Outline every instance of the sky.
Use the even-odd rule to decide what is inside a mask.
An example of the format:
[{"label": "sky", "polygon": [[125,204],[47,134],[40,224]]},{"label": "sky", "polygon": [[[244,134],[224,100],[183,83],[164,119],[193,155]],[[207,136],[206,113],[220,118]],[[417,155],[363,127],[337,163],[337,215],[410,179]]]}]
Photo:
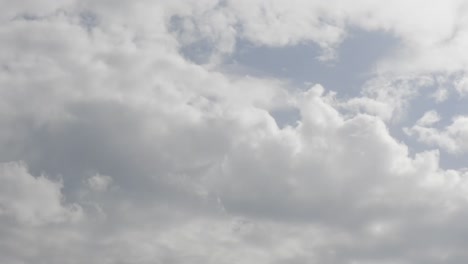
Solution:
[{"label": "sky", "polygon": [[391,1],[349,0],[132,0],[0,0],[0,264],[183,264],[259,264],[460,264],[468,262],[468,163],[468,23],[468,2],[463,0],[397,0]]}]

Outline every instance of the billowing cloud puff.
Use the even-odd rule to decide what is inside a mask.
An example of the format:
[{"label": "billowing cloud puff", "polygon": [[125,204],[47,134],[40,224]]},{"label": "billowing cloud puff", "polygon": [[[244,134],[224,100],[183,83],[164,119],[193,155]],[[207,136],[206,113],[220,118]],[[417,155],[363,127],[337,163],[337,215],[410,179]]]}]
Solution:
[{"label": "billowing cloud puff", "polygon": [[81,208],[77,205],[64,206],[61,192],[62,184],[58,182],[51,181],[43,176],[37,177],[30,175],[25,167],[23,163],[15,163],[2,163],[0,169],[1,194],[0,197],[0,213],[2,217],[11,218],[23,224],[38,225],[49,223],[58,223],[71,220],[78,220],[81,216]]},{"label": "billowing cloud puff", "polygon": [[[468,219],[468,187],[466,170],[440,165],[442,154],[466,152],[467,122],[464,114],[459,114],[444,128],[437,127],[448,110],[426,112],[419,120],[411,120],[418,101],[423,106],[435,97],[439,108],[454,102],[449,96],[464,96],[465,57],[457,53],[465,43],[464,5],[463,1],[438,1],[430,5],[421,1],[388,3],[333,1],[325,4],[319,1],[194,1],[21,1],[2,4],[0,32],[0,263],[416,263],[463,263],[467,260],[464,222]],[[391,55],[375,61],[358,93],[344,96],[318,84],[297,85],[293,80],[232,71],[227,65],[235,56],[239,43],[246,42],[260,48],[315,45],[322,51],[316,61],[324,68],[339,63],[340,46],[353,28],[386,32],[399,41]],[[418,149],[412,139],[401,134],[402,127],[411,136],[431,147]]]},{"label": "billowing cloud puff", "polygon": [[468,151],[467,141],[468,137],[468,118],[465,116],[458,116],[454,117],[451,124],[442,129],[435,128],[433,125],[439,122],[440,118],[437,112],[431,111],[424,114],[413,127],[405,130],[410,134],[416,134],[418,140],[426,144],[437,146],[451,153],[462,153]]}]

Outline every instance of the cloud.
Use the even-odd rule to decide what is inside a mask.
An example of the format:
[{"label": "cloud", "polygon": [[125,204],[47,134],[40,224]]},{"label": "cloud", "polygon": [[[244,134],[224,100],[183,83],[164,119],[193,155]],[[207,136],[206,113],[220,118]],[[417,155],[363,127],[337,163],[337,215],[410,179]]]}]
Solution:
[{"label": "cloud", "polygon": [[465,116],[460,116],[454,117],[451,124],[442,129],[438,129],[432,126],[441,120],[436,111],[431,111],[424,114],[424,116],[420,118],[414,126],[405,130],[411,135],[415,135],[419,141],[432,146],[437,146],[453,154],[459,154],[468,151],[468,145],[465,143],[468,136],[468,118]]},{"label": "cloud", "polygon": [[0,166],[0,215],[3,217],[11,217],[22,224],[39,225],[50,223],[58,223],[66,221],[76,220],[81,217],[81,209],[78,205],[74,204],[67,206],[62,205],[63,199],[61,192],[62,186],[60,182],[54,182],[48,179],[43,176],[35,177],[29,174],[24,164],[10,162],[12,163],[2,163]]},{"label": "cloud", "polygon": [[[420,55],[435,50],[452,58],[447,46],[461,44],[454,40],[441,44],[455,24],[458,2],[441,2],[428,6],[423,2],[382,4],[365,1],[354,3],[333,1],[325,5],[316,1],[296,1],[286,4],[280,1],[140,1],[50,1],[9,3],[2,13],[5,22],[0,27],[0,162],[0,263],[411,263],[462,262],[467,259],[464,223],[467,218],[466,171],[445,169],[438,163],[443,150],[464,151],[466,117],[460,116],[444,130],[436,129],[440,118],[437,112],[429,112],[407,131],[436,149],[419,152],[410,151],[412,146],[395,137],[392,120],[405,115],[411,102],[440,80],[432,72],[450,59],[419,64]],[[325,56],[334,55],[351,27],[387,31],[401,39],[401,54],[382,60],[359,95],[344,98],[319,84],[299,88],[284,80],[255,77],[226,72],[222,61],[235,51],[237,40],[247,41],[259,46],[283,46],[314,42],[322,48]],[[197,64],[183,55],[183,48],[200,42],[208,47],[206,64]],[[271,113],[283,109],[296,112],[295,121],[280,127]],[[448,67],[447,84],[464,75],[459,73],[462,57]],[[427,23],[435,17],[450,17],[431,27]],[[425,5],[414,21],[414,11]],[[413,50],[420,52],[407,57],[402,56]]]},{"label": "cloud", "polygon": [[436,111],[432,110],[432,111],[427,112],[417,121],[417,125],[424,126],[429,126],[434,124],[440,121],[441,117],[439,115]]},{"label": "cloud", "polygon": [[468,79],[467,77],[463,77],[455,81],[455,88],[457,91],[461,96],[465,96],[468,91]]},{"label": "cloud", "polygon": [[112,182],[112,177],[105,175],[101,175],[97,174],[93,176],[89,178],[88,178],[87,182],[90,188],[95,191],[103,191],[107,190],[107,189]]},{"label": "cloud", "polygon": [[440,103],[446,101],[448,99],[449,95],[448,89],[443,88],[439,88],[431,95],[437,103]]}]

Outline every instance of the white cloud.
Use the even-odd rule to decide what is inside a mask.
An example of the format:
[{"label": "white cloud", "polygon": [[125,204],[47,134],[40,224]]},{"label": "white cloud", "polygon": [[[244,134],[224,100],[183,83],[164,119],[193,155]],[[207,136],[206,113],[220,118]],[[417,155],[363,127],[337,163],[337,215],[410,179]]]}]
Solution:
[{"label": "white cloud", "polygon": [[369,114],[375,116],[379,116],[381,119],[386,121],[391,119],[393,116],[394,107],[391,104],[381,101],[367,97],[356,97],[345,101],[338,105],[342,108],[347,112],[354,113],[364,113]]},{"label": "white cloud", "polygon": [[463,77],[455,81],[455,88],[460,95],[465,97],[468,92],[468,77]]},{"label": "white cloud", "polygon": [[50,223],[58,223],[71,220],[78,220],[81,216],[81,209],[78,205],[72,204],[68,206],[62,205],[63,199],[61,192],[62,184],[59,182],[54,182],[48,179],[43,176],[35,177],[29,174],[23,163],[4,163],[0,164],[0,217],[12,217],[20,223],[35,225],[40,225]]},{"label": "white cloud", "polygon": [[105,175],[104,175],[97,174],[93,176],[89,178],[88,177],[87,183],[92,190],[97,191],[103,191],[107,190],[109,186],[112,182],[112,177]]},{"label": "white cloud", "polygon": [[[419,57],[433,49],[452,29],[457,2],[439,2],[429,6],[421,1],[388,3],[332,1],[326,4],[316,1],[189,1],[80,1],[63,4],[51,1],[40,5],[26,0],[21,7],[16,2],[2,12],[7,21],[0,26],[0,111],[0,162],[0,209],[0,263],[276,263],[425,263],[429,261],[452,262],[465,259],[466,242],[458,238],[466,235],[467,195],[466,171],[440,168],[438,150],[410,154],[407,145],[393,137],[387,122],[405,114],[409,101],[438,81],[426,69],[434,70],[454,56],[447,48],[436,49],[448,58],[419,64]],[[284,81],[230,74],[219,70],[217,57],[233,52],[239,39],[250,41],[260,46],[281,46],[313,41],[332,54],[352,26],[373,30],[386,30],[401,40],[403,51],[419,50],[416,55],[404,57],[400,54],[383,62],[367,85],[358,97],[340,98],[319,84],[303,91]],[[437,112],[429,112],[408,131],[423,141],[450,151],[465,151],[467,117],[459,117],[443,131],[434,128],[440,118]],[[208,41],[215,63],[198,66],[182,56],[179,49],[199,41]],[[298,124],[279,128],[269,112],[280,108],[299,109]],[[31,19],[15,15],[24,12],[38,14]],[[53,181],[41,174],[63,177],[63,182]],[[83,24],[84,13],[94,18],[91,24]],[[447,69],[458,70],[463,58]],[[77,222],[72,221],[85,212],[86,216]],[[6,163],[22,159],[26,163]],[[426,24],[436,18],[440,23]],[[400,70],[406,74],[388,74]],[[426,7],[414,15],[421,5]],[[90,172],[100,172],[89,178]]]},{"label": "white cloud", "polygon": [[432,110],[425,113],[416,123],[417,125],[422,126],[430,126],[440,121],[440,119],[441,119],[439,115],[436,111]]},{"label": "white cloud", "polygon": [[440,120],[439,116],[435,111],[431,111],[424,114],[424,116],[420,118],[414,126],[406,131],[411,135],[416,135],[419,141],[429,145],[439,147],[451,153],[458,154],[468,152],[468,144],[466,143],[468,139],[468,117],[464,116],[458,116],[454,117],[451,124],[442,129],[437,129],[432,126]]},{"label": "white cloud", "polygon": [[448,89],[443,88],[439,88],[430,96],[433,97],[437,103],[439,103],[443,102],[447,100],[449,96],[449,92]]}]

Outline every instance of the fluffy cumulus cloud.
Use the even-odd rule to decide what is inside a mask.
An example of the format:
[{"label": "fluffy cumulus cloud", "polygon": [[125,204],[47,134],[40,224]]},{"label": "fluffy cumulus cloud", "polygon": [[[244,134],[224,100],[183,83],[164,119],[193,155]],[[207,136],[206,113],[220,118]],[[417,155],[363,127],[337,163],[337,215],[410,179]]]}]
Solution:
[{"label": "fluffy cumulus cloud", "polygon": [[429,111],[422,116],[413,127],[404,129],[410,135],[416,134],[418,140],[426,144],[437,146],[451,153],[457,153],[459,154],[468,151],[467,138],[468,140],[468,118],[465,116],[458,116],[454,117],[451,124],[442,129],[433,126],[440,121],[440,117],[438,113],[434,111]]},{"label": "fluffy cumulus cloud", "polygon": [[[396,1],[389,3],[370,1],[244,1],[135,1],[42,0],[38,1],[0,1],[0,262],[8,264],[33,263],[226,263],[354,263],[465,263],[468,259],[465,223],[468,219],[468,172],[462,166],[448,167],[440,164],[441,156],[463,155],[468,149],[468,120],[463,106],[453,110],[450,105],[462,105],[466,99],[466,57],[462,50],[468,43],[467,11],[465,1]],[[340,64],[340,48],[355,28],[369,32],[381,32],[392,35],[398,42],[390,54],[375,61],[358,93],[345,97],[318,83],[300,87],[285,77],[240,74],[227,67],[242,42],[261,49],[313,45],[321,49],[316,60],[323,68]],[[279,122],[278,113],[283,113],[288,122]],[[451,123],[443,123],[447,114],[453,117]],[[411,117],[426,112],[418,121]],[[349,67],[350,74],[360,74]]]},{"label": "fluffy cumulus cloud", "polygon": [[1,166],[1,209],[1,214],[6,218],[12,218],[18,222],[24,224],[38,225],[45,224],[49,222],[62,222],[68,220],[72,217],[79,217],[81,208],[74,204],[69,208],[62,206],[61,183],[54,182],[48,179],[43,176],[35,177],[29,174],[23,164],[19,163],[3,163]]}]

